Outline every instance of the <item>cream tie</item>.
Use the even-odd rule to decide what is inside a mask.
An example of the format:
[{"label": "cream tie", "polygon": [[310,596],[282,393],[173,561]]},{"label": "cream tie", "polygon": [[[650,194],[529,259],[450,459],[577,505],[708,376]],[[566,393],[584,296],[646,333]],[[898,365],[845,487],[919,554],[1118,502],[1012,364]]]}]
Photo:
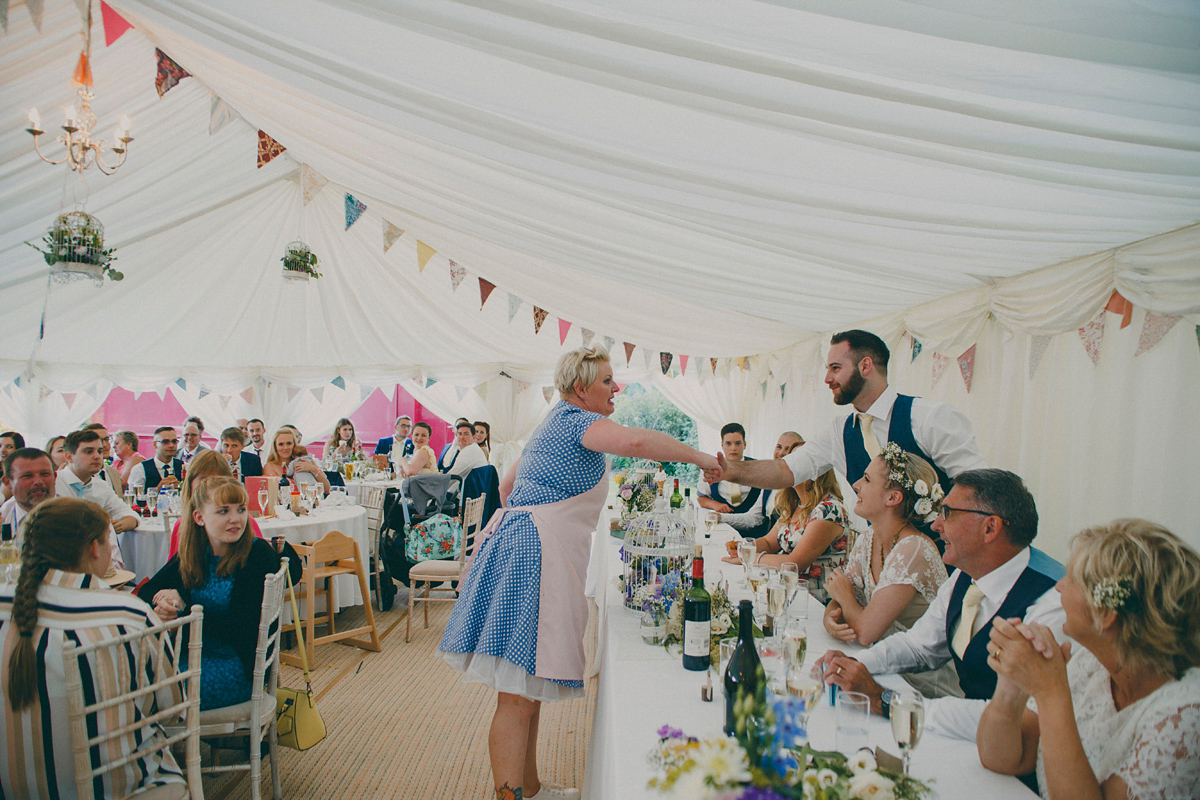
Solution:
[{"label": "cream tie", "polygon": [[963,599],[962,610],[958,626],[954,635],[951,646],[955,654],[961,659],[972,637],[973,626],[981,601],[984,597],[984,594],[973,581],[968,588]]},{"label": "cream tie", "polygon": [[858,413],[858,420],[862,435],[863,444],[868,456],[872,459],[878,456],[882,450],[878,440],[871,427],[871,415],[864,413]]}]

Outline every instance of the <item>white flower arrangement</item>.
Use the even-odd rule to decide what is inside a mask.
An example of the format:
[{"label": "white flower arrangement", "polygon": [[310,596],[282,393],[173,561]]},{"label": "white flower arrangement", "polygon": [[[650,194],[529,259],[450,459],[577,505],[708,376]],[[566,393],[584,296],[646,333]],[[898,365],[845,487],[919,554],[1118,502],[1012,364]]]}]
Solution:
[{"label": "white flower arrangement", "polygon": [[1105,577],[1092,588],[1092,596],[1093,604],[1098,608],[1116,611],[1123,610],[1132,595],[1132,582],[1127,578],[1121,578]]},{"label": "white flower arrangement", "polygon": [[945,494],[939,483],[935,482],[931,488],[922,478],[913,482],[908,478],[906,472],[908,453],[894,442],[887,442],[881,454],[889,468],[888,480],[906,490],[911,490],[918,498],[914,505],[914,512],[928,523],[932,523],[936,517],[938,509]]}]

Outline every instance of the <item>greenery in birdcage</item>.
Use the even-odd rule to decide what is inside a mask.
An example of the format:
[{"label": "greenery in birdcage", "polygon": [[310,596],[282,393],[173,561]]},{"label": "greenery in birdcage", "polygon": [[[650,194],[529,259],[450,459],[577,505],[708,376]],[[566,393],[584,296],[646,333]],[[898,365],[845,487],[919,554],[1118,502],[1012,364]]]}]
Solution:
[{"label": "greenery in birdcage", "polygon": [[[620,552],[624,565],[623,579],[624,605],[631,610],[642,611],[649,594],[661,599],[669,610],[669,600],[676,586],[683,594],[690,589],[693,551],[693,540],[686,527],[678,517],[668,512],[652,512],[640,515],[629,523]],[[666,592],[652,588],[661,583]]]},{"label": "greenery in birdcage", "polygon": [[281,259],[285,271],[307,274],[312,277],[318,278],[322,275],[317,269],[319,261],[317,256],[303,241],[294,241],[285,247],[285,254]]},{"label": "greenery in birdcage", "polygon": [[114,247],[104,247],[104,226],[98,219],[81,211],[73,211],[58,216],[53,225],[43,238],[44,249],[28,242],[31,247],[41,252],[46,263],[52,267],[61,264],[60,271],[84,271],[94,275],[96,270],[73,270],[71,265],[83,265],[100,268],[97,278],[105,276],[114,281],[121,281],[125,275],[111,266],[111,262],[116,260]]}]

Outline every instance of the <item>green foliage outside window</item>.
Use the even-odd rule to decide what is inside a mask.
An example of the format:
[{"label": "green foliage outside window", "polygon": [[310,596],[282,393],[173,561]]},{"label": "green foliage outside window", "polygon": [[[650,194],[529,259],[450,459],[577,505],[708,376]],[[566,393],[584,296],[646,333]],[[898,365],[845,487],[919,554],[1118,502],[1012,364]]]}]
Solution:
[{"label": "green foliage outside window", "polygon": [[[630,384],[618,395],[612,419],[623,425],[657,430],[694,447],[698,440],[694,421],[654,388],[647,390],[639,384]],[[678,477],[682,487],[694,487],[700,478],[698,469],[692,464],[666,462],[662,469],[672,478]],[[623,457],[611,457],[613,473],[630,468],[634,460]]]}]

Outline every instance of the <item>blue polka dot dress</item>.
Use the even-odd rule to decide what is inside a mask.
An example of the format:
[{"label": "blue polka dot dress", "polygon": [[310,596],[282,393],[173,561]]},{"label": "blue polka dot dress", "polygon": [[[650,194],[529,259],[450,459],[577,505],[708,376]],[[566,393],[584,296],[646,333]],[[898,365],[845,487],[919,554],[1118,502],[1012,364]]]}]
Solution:
[{"label": "blue polka dot dress", "polygon": [[[538,675],[539,636],[562,637],[564,646],[581,646],[583,630],[579,625],[538,630],[542,604],[554,601],[542,584],[543,540],[559,535],[572,537],[575,547],[581,534],[590,542],[591,530],[540,530],[530,512],[514,511],[505,514],[492,534],[480,542],[439,647],[440,655],[469,681],[485,683],[495,689],[539,700],[563,699],[582,694],[582,673],[568,678],[549,678]],[[508,508],[541,506],[596,497],[594,512],[584,509],[594,527],[605,499],[597,490],[607,471],[605,455],[583,448],[582,435],[601,415],[561,401],[532,435],[520,462]],[[579,602],[583,594],[563,598],[562,603]],[[541,641],[543,654],[548,643]]]}]

